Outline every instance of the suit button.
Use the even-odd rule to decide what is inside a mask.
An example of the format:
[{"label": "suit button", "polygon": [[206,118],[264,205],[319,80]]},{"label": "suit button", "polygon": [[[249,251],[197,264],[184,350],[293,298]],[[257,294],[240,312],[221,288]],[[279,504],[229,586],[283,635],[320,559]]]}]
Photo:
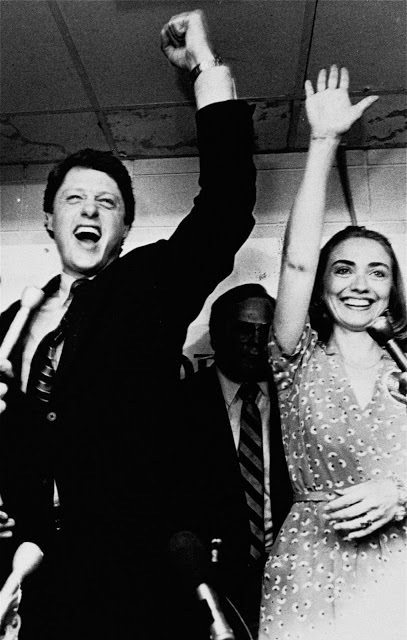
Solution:
[{"label": "suit button", "polygon": [[47,415],[46,417],[49,422],[54,422],[56,420],[57,416],[56,412],[52,411],[50,411]]}]

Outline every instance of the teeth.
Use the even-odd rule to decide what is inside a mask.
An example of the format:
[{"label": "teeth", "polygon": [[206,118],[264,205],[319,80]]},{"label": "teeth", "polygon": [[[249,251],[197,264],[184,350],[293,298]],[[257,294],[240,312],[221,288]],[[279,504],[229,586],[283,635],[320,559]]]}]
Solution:
[{"label": "teeth", "polygon": [[362,307],[366,307],[370,306],[370,302],[365,300],[355,299],[351,299],[346,299],[345,302],[350,305],[355,306]]}]

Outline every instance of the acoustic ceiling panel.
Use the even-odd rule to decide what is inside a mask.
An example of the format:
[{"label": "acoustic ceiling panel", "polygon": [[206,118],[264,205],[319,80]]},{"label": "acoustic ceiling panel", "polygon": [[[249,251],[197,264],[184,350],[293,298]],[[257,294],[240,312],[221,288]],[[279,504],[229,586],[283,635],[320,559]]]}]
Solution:
[{"label": "acoustic ceiling panel", "polygon": [[206,12],[214,44],[233,68],[240,96],[256,102],[255,120],[256,152],[261,153],[305,149],[308,133],[303,110],[303,81],[308,76],[314,80],[319,68],[334,62],[348,66],[351,73],[352,100],[357,100],[371,90],[379,92],[380,100],[351,131],[348,141],[353,148],[381,148],[406,146],[406,0],[201,0],[1,0],[1,68],[0,164],[53,162],[72,149],[89,145],[110,149],[127,158],[184,156],[196,154],[192,95],[188,74],[179,74],[167,61],[160,50],[159,33],[163,24],[174,14],[200,6]]},{"label": "acoustic ceiling panel", "polygon": [[348,67],[351,74],[351,89],[392,92],[406,91],[407,47],[406,31],[407,5],[406,0],[319,0],[311,50],[309,70],[311,77],[315,77],[319,68],[334,63]]},{"label": "acoustic ceiling panel", "polygon": [[2,0],[0,6],[1,101],[1,113],[26,112],[88,108],[90,104],[79,80],[77,72],[49,10],[47,2],[40,0]]}]

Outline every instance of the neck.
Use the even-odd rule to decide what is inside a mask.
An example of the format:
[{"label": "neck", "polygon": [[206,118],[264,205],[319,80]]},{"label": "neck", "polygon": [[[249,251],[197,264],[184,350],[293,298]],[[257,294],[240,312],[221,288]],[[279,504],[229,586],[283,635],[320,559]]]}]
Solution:
[{"label": "neck", "polygon": [[329,343],[336,346],[342,359],[349,364],[354,363],[360,366],[361,368],[376,364],[380,361],[383,352],[380,347],[366,331],[357,332],[348,330],[342,327],[335,326]]}]

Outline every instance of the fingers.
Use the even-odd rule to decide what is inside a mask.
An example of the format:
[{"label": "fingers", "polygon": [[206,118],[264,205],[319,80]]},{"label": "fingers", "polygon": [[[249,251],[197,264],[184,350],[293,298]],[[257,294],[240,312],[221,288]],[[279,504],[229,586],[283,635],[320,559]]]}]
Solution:
[{"label": "fingers", "polygon": [[375,531],[391,520],[394,515],[398,497],[391,480],[387,479],[374,481],[370,480],[340,491],[341,497],[332,499],[323,509],[323,520],[329,520],[333,529],[346,535],[346,539],[360,538],[366,536]]},{"label": "fingers", "polygon": [[326,89],[326,78],[327,76],[326,69],[321,69],[318,74],[317,83],[317,90],[318,92],[323,91]]},{"label": "fingers", "polygon": [[[349,73],[347,68],[343,67],[339,70],[337,64],[332,64],[329,70],[329,76],[326,69],[320,69],[317,80],[317,92],[324,91],[328,88],[331,89],[335,89],[339,88],[347,91],[349,87]],[[306,84],[309,82],[307,79]],[[312,95],[313,92],[309,94]]]},{"label": "fingers", "polygon": [[341,491],[343,495],[337,498],[332,499],[324,508],[324,512],[330,514],[344,508],[350,507],[354,505],[362,500],[364,496],[361,490],[359,485],[355,485],[357,486],[350,487],[345,490]]},{"label": "fingers", "polygon": [[306,80],[304,87],[306,96],[306,98],[308,98],[313,95],[314,95],[314,90],[312,84],[310,80]]},{"label": "fingers", "polygon": [[333,65],[330,67],[330,71],[328,79],[328,88],[332,89],[336,89],[338,86],[338,75],[339,77],[338,69],[337,65]]},{"label": "fingers", "polygon": [[12,366],[9,360],[3,359],[0,362],[0,414],[4,412],[6,408],[6,403],[4,399],[8,391],[8,380],[13,378]]},{"label": "fingers", "polygon": [[7,513],[0,511],[0,538],[8,538],[12,537],[13,533],[11,529],[16,525],[14,519],[8,517]]},{"label": "fingers", "polygon": [[188,14],[180,14],[177,16],[173,16],[163,27],[160,34],[161,42],[161,48],[165,55],[169,58],[171,62],[175,63],[174,57],[177,49],[185,47],[185,36],[187,25],[185,17]]},{"label": "fingers", "polygon": [[209,40],[208,33],[208,29],[205,16],[201,10],[193,10],[195,11],[186,12],[175,15],[171,18],[161,31],[161,48],[171,63],[180,68],[192,70],[196,65],[212,55],[212,51]]},{"label": "fingers", "polygon": [[382,518],[382,513],[377,510],[373,510],[365,511],[361,514],[359,514],[355,517],[349,516],[344,516],[345,519],[334,523],[333,528],[338,531],[343,531],[348,532],[356,530],[364,530],[373,526],[376,522]]},{"label": "fingers", "polygon": [[379,99],[379,96],[375,95],[373,96],[369,96],[361,100],[360,102],[353,106],[353,110],[356,112],[358,118],[362,115],[365,110],[367,109],[375,102]]},{"label": "fingers", "polygon": [[1,382],[0,380],[0,398],[3,398],[6,394],[8,390],[8,386],[5,382]]},{"label": "fingers", "polygon": [[165,24],[160,33],[161,43],[161,49],[165,52],[170,45],[172,44],[171,41],[170,33],[169,31],[168,24]]},{"label": "fingers", "polygon": [[346,90],[350,89],[349,88],[349,73],[346,67],[341,67],[340,73],[340,77],[339,88]]},{"label": "fingers", "polygon": [[13,376],[13,372],[11,362],[7,359],[1,358],[0,361],[0,371],[1,377],[12,378]]},{"label": "fingers", "polygon": [[379,519],[374,521],[369,519],[364,522],[362,527],[348,533],[344,538],[344,539],[349,541],[355,539],[359,539],[367,536],[379,529],[387,523],[389,520],[383,517]]},{"label": "fingers", "polygon": [[324,519],[350,519],[361,516],[366,513],[367,509],[365,501],[360,501],[353,506],[329,512],[324,514]]},{"label": "fingers", "polygon": [[184,20],[177,20],[173,19],[175,20],[168,23],[168,32],[174,43],[180,45],[180,46],[184,45],[185,41],[185,36],[186,28]]}]

